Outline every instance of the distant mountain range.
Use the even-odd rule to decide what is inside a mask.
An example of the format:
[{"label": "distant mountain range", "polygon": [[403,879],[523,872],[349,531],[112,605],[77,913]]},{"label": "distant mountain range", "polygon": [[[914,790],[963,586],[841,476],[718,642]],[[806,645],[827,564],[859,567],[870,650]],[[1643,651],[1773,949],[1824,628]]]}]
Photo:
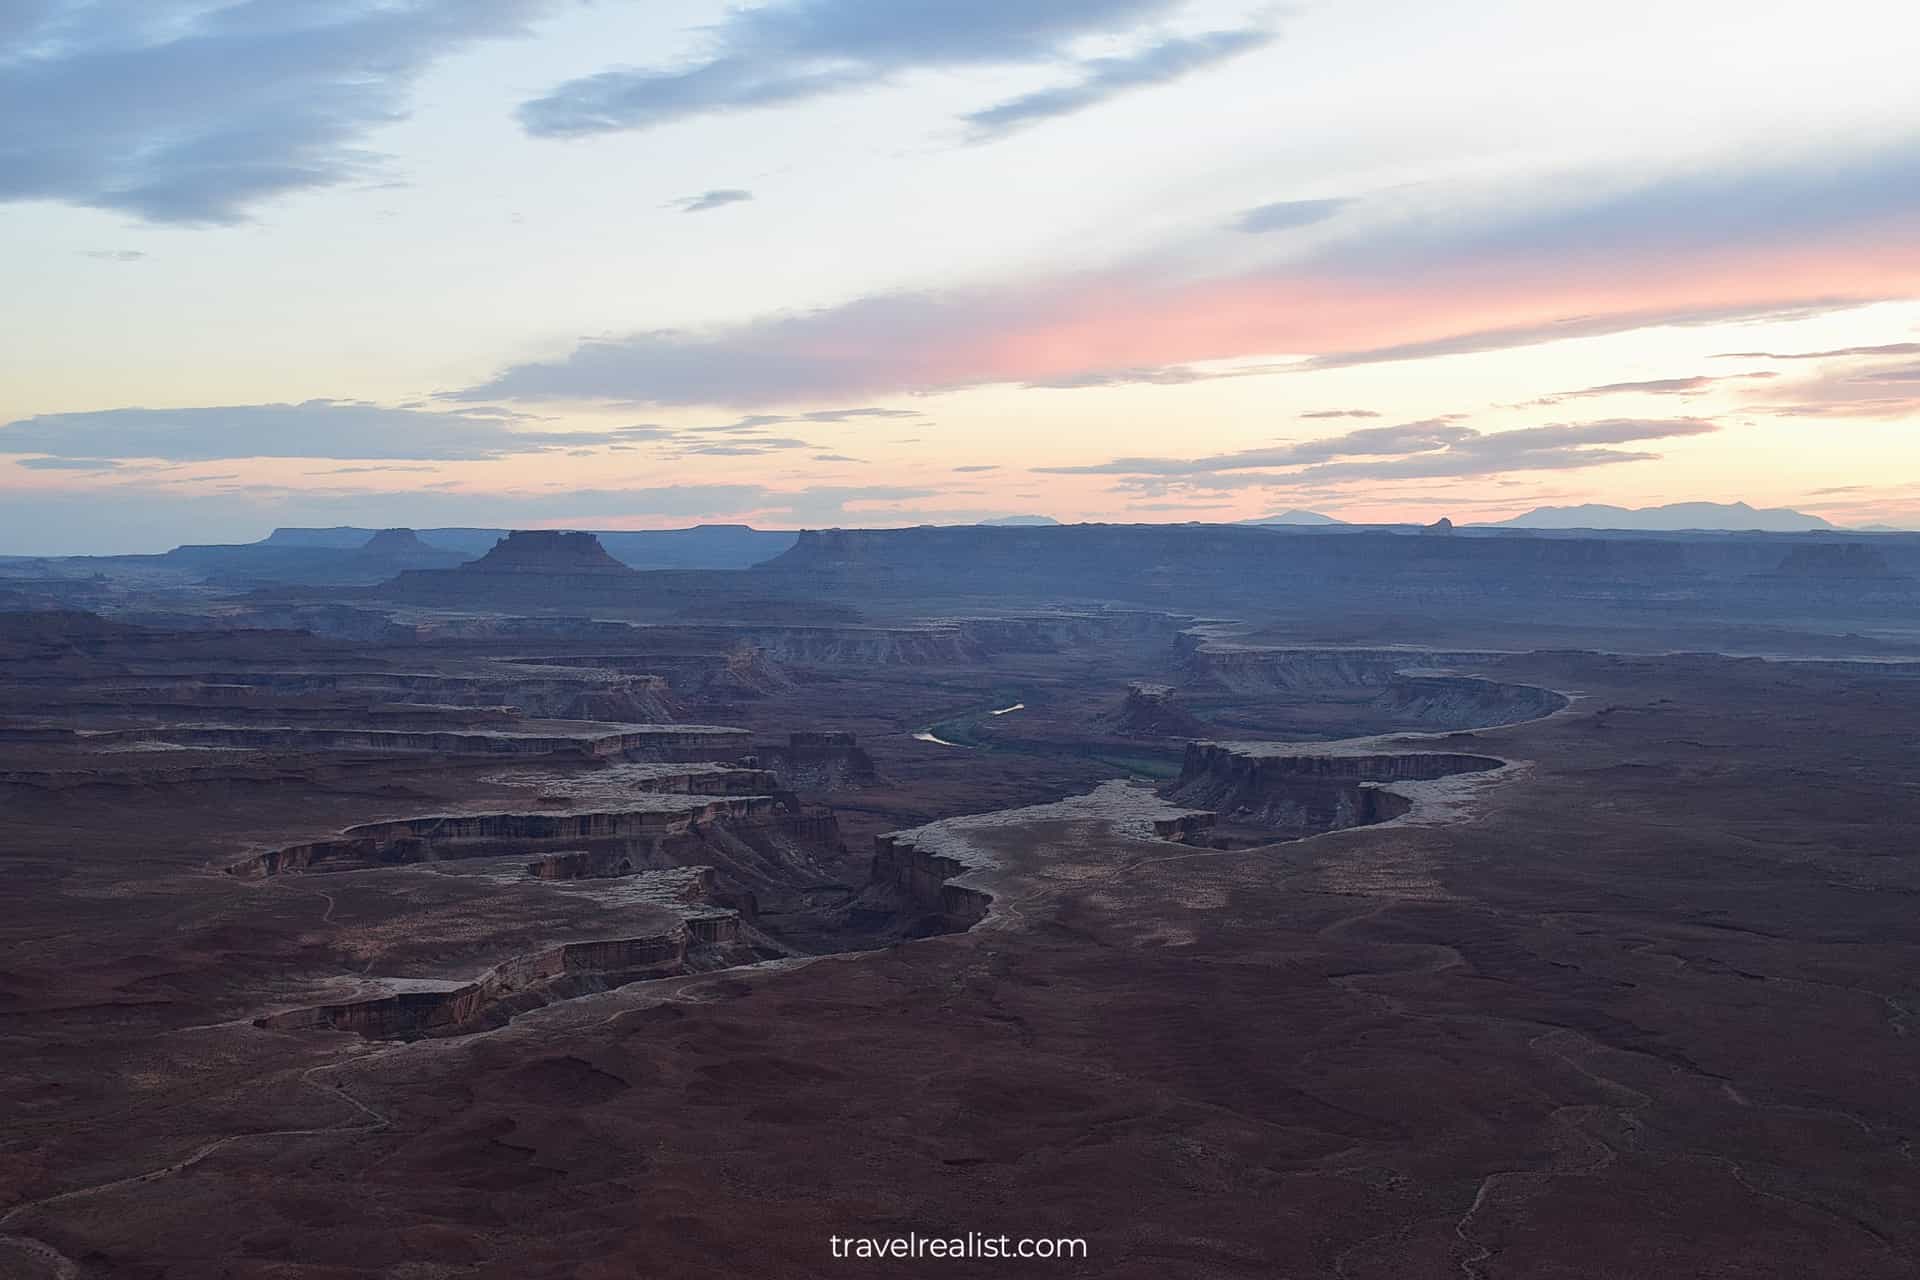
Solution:
[{"label": "distant mountain range", "polygon": [[1600,529],[1656,531],[1702,530],[1796,532],[1837,529],[1824,518],[1786,508],[1755,508],[1745,503],[1686,502],[1642,508],[1631,508],[1602,504],[1559,507],[1543,506],[1502,521],[1488,522],[1483,527],[1550,529]]},{"label": "distant mountain range", "polygon": [[[762,530],[743,525],[712,524],[679,529],[634,531],[614,530],[594,531],[607,552],[634,569],[743,568],[778,555],[793,545],[796,533]],[[328,528],[278,528],[263,542],[241,545],[250,549],[346,550],[363,548],[376,531],[359,527],[343,526]],[[429,549],[442,549],[470,559],[483,555],[510,532],[506,528],[449,528],[418,529],[417,538]]]},{"label": "distant mountain range", "polygon": [[976,522],[980,525],[999,527],[1029,527],[1058,526],[1061,522],[1050,516],[1035,514],[1018,514],[986,519]]},{"label": "distant mountain range", "polygon": [[1341,525],[1347,522],[1316,512],[1298,509],[1290,509],[1275,514],[1239,521],[1244,525]]}]

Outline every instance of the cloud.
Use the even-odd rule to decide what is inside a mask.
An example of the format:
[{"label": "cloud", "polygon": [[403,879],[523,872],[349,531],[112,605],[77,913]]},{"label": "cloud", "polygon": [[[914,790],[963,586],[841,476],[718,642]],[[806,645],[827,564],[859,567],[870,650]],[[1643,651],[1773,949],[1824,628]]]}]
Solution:
[{"label": "cloud", "polygon": [[737,433],[760,432],[773,425],[789,423],[796,420],[786,415],[751,415],[728,423],[708,424],[687,428],[688,433]]},{"label": "cloud", "polygon": [[546,137],[572,137],[651,128],[697,117],[764,108],[866,88],[912,72],[960,68],[1072,63],[1079,80],[991,107],[971,117],[976,132],[994,133],[1096,104],[1128,89],[1169,81],[1265,41],[1266,32],[1220,32],[1168,38],[1132,54],[1074,60],[1070,46],[1084,38],[1129,31],[1182,6],[1179,0],[924,0],[784,0],[732,10],[710,29],[706,55],[682,67],[614,68],[566,82],[519,107],[517,115],[528,134]]},{"label": "cloud", "polygon": [[1190,459],[1124,457],[1105,463],[1077,466],[1040,467],[1033,470],[1054,474],[1191,475],[1255,469],[1291,467],[1354,455],[1395,455],[1442,448],[1476,436],[1474,429],[1434,419],[1385,427],[1360,429],[1340,435],[1291,444]]},{"label": "cloud", "polygon": [[1270,44],[1275,38],[1274,33],[1261,27],[1210,32],[1195,36],[1170,37],[1134,54],[1087,59],[1079,64],[1081,77],[1076,83],[1034,91],[964,116],[972,141],[989,141],[1041,122],[1079,112],[1136,89],[1168,83]]},{"label": "cloud", "polygon": [[1069,390],[1130,385],[1151,385],[1174,386],[1221,379],[1264,375],[1292,367],[1285,364],[1260,364],[1255,366],[1218,370],[1204,370],[1185,365],[1089,370],[1062,376],[1027,381],[1021,384],[1024,390]]},{"label": "cloud", "polygon": [[1617,177],[1567,175],[1552,191],[1537,191],[1507,207],[1493,206],[1476,215],[1411,218],[1376,240],[1353,242],[1347,251],[1388,277],[1429,260],[1434,251],[1545,262],[1563,254],[1604,262],[1623,252],[1659,246],[1674,264],[1720,254],[1730,247],[1765,245],[1788,249],[1841,225],[1877,222],[1909,227],[1920,200],[1920,138],[1909,135],[1895,144],[1868,149],[1790,154],[1783,161],[1742,166],[1701,166],[1624,181]]},{"label": "cloud", "polygon": [[[1008,279],[959,290],[871,294],[815,310],[772,314],[704,330],[656,330],[584,339],[565,357],[516,365],[451,397],[458,400],[591,401],[751,407],[941,391],[993,383],[1062,388],[1181,382],[1284,370],[1307,371],[1463,355],[1668,326],[1697,326],[1812,316],[1883,300],[1920,297],[1920,201],[1900,205],[1897,196],[1920,183],[1920,147],[1764,175],[1717,175],[1718,185],[1696,179],[1683,200],[1658,183],[1633,198],[1596,194],[1580,211],[1526,209],[1527,191],[1482,218],[1437,217],[1361,227],[1297,260],[1237,267],[1209,276],[1155,253],[1090,272]],[[1771,232],[1757,212],[1721,207],[1767,195],[1780,220]],[[1196,365],[1256,361],[1252,369],[1209,370]]]},{"label": "cloud", "polygon": [[713,189],[699,195],[687,197],[671,202],[671,206],[688,213],[697,213],[720,208],[731,204],[750,201],[755,198],[750,190],[736,189]]},{"label": "cloud", "polygon": [[762,432],[773,426],[803,424],[840,424],[856,420],[918,418],[925,416],[920,411],[869,407],[810,411],[799,415],[778,414],[752,414],[725,423],[707,424],[685,428],[684,433],[656,428],[667,436],[714,433],[749,433]]},{"label": "cloud", "polygon": [[1609,446],[1713,433],[1719,425],[1700,418],[1612,419],[1486,433],[1441,419],[1368,429],[1301,443],[1194,459],[1124,458],[1093,465],[1035,468],[1058,474],[1105,474],[1132,478],[1123,487],[1155,496],[1186,487],[1199,490],[1326,484],[1361,479],[1486,476],[1515,471],[1565,470],[1658,458],[1658,453],[1619,450]]},{"label": "cloud", "polygon": [[1673,395],[1688,394],[1704,390],[1720,379],[1704,376],[1691,376],[1676,378],[1608,383],[1575,391],[1556,393],[1556,398],[1578,398],[1626,393]]},{"label": "cloud", "polygon": [[685,445],[677,450],[677,456],[756,456],[785,450],[815,448],[811,442],[795,438],[755,438],[750,440],[707,442]]},{"label": "cloud", "polygon": [[812,456],[814,461],[832,463],[861,463],[861,459],[839,454],[827,453]]},{"label": "cloud", "polygon": [[1198,502],[1188,501],[1135,503],[1128,505],[1131,511],[1156,513],[1169,512],[1188,512],[1221,510],[1230,508],[1232,503],[1210,502]]},{"label": "cloud", "polygon": [[897,419],[925,417],[921,411],[876,407],[855,408],[813,411],[801,415],[793,420],[820,423],[838,423],[861,419]]},{"label": "cloud", "polygon": [[1745,380],[1763,380],[1775,378],[1776,374],[1767,370],[1720,377],[1700,375],[1674,378],[1616,382],[1570,391],[1557,392],[1534,403],[1551,404],[1563,400],[1622,394],[1675,395],[1690,395],[1706,391],[1720,383]]},{"label": "cloud", "polygon": [[603,433],[518,431],[508,425],[521,417],[492,411],[428,412],[349,401],[313,400],[302,403],[198,407],[175,409],[130,408],[40,415],[0,426],[0,453],[48,454],[61,459],[156,458],[179,462],[255,457],[426,460],[482,459],[608,441]]},{"label": "cloud", "polygon": [[[1920,361],[1899,358],[1910,350],[1920,355],[1920,344],[1901,343],[1823,353],[1818,358],[1831,361],[1814,376],[1789,379],[1767,388],[1768,403],[1756,399],[1749,407],[1775,416],[1880,419],[1899,419],[1920,416]],[[1895,359],[1876,359],[1862,353],[1893,355]]]},{"label": "cloud", "polygon": [[1346,198],[1285,201],[1266,204],[1245,211],[1234,222],[1234,227],[1243,232],[1257,234],[1309,225],[1328,219],[1352,202]]},{"label": "cloud", "polygon": [[307,472],[308,475],[343,475],[397,473],[434,473],[439,469],[432,465],[371,465],[333,468]]},{"label": "cloud", "polygon": [[665,441],[679,438],[681,433],[676,429],[656,424],[635,424],[614,429],[610,434],[613,438],[624,441]]},{"label": "cloud", "polygon": [[376,179],[383,174],[381,158],[361,147],[363,136],[404,116],[412,85],[434,61],[481,40],[520,33],[548,0],[409,0],[405,3],[264,3],[259,0],[142,0],[138,4],[56,0],[35,5],[0,29],[0,118],[8,122],[0,143],[0,201],[45,200],[121,212],[155,223],[226,224],[241,221],[261,203],[289,192]]},{"label": "cloud", "polygon": [[[1128,365],[1125,357],[1177,354],[1197,359],[1236,359],[1339,343],[1356,336],[1448,326],[1456,310],[1535,311],[1553,306],[1553,293],[1475,299],[1472,281],[1453,293],[1335,295],[1277,278],[1176,286],[1080,281],[952,295],[882,294],[811,312],[778,315],[707,332],[672,330],[584,340],[562,359],[513,365],[486,382],[445,395],[452,402],[609,402],[671,406],[784,404],[852,395],[923,394],[1007,381],[1029,389],[1085,389],[1133,384],[1180,385],[1222,377],[1260,376],[1478,353],[1652,328],[1791,319],[1846,309],[1908,288],[1898,274],[1861,271],[1856,294],[1652,309],[1635,307],[1592,317],[1543,321],[1382,346],[1354,347],[1292,361],[1211,373],[1182,364]],[[1762,271],[1742,278],[1741,288],[1757,290],[1769,282]],[[1688,282],[1670,278],[1665,287],[1684,295]],[[1914,265],[1912,288],[1920,294],[1920,264]]]},{"label": "cloud", "polygon": [[129,263],[144,260],[148,256],[144,251],[130,250],[80,250],[79,255],[93,260],[120,263]]},{"label": "cloud", "polygon": [[16,461],[18,466],[38,470],[102,471],[117,469],[123,465],[120,460],[107,458],[46,456],[21,458]]},{"label": "cloud", "polygon": [[1068,390],[1127,385],[1184,385],[1204,380],[1206,375],[1187,366],[1168,366],[1160,368],[1147,367],[1127,369],[1092,370],[1025,382],[1022,388],[1037,390]]},{"label": "cloud", "polygon": [[1322,410],[1306,412],[1297,415],[1304,419],[1329,419],[1346,418],[1367,419],[1376,418],[1382,415],[1374,411],[1364,410],[1344,409],[1346,410]]},{"label": "cloud", "polygon": [[1860,346],[1820,351],[1792,353],[1757,352],[1742,352],[1720,353],[1713,358],[1733,358],[1762,359],[1782,361],[1797,360],[1820,360],[1850,357],[1887,355],[1920,355],[1920,343],[1904,342],[1872,346]]},{"label": "cloud", "polygon": [[970,465],[963,465],[952,468],[956,473],[974,473],[994,471],[999,469],[998,464],[974,464]]},{"label": "cloud", "polygon": [[1507,327],[1465,331],[1423,341],[1329,353],[1310,358],[1300,367],[1305,370],[1342,368],[1492,352],[1573,339],[1608,336],[1656,327],[1698,327],[1723,324],[1803,319],[1855,306],[1874,298],[1869,294],[1852,296],[1832,295],[1799,299],[1655,309],[1629,309],[1598,315],[1569,317]]}]

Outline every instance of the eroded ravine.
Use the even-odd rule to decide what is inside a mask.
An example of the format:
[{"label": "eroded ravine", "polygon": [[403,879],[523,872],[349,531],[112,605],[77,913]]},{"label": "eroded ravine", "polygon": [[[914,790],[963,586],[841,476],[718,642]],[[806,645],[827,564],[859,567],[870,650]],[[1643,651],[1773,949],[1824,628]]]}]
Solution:
[{"label": "eroded ravine", "polygon": [[[678,918],[638,933],[567,941],[506,957],[460,981],[387,979],[368,992],[263,1014],[255,1025],[278,1030],[334,1029],[399,1039],[469,1033],[504,1024],[522,1011],[612,988],[772,959],[856,952],[911,938],[968,930],[996,913],[993,879],[962,833],[971,825],[1046,820],[1048,805],[971,816],[876,836],[866,881],[824,907],[813,901],[805,946],[794,946],[759,910],[762,900],[822,879],[820,853],[838,844],[838,828],[830,808],[801,804],[773,772],[736,764],[649,765],[622,806],[597,805],[556,813],[499,812],[434,815],[363,825],[334,838],[262,851],[226,869],[248,878],[386,868],[514,856],[531,879],[597,881],[694,872],[702,889],[677,899]],[[1419,804],[1421,787],[1468,775],[1498,776],[1510,762],[1417,739],[1376,738],[1329,743],[1189,742],[1179,776],[1155,793],[1119,782],[1061,802],[1060,817],[1117,819],[1134,836],[1196,849],[1229,851],[1404,818]],[[791,761],[855,750],[838,735],[796,735]],[[1553,714],[1567,699],[1530,690],[1521,702]]]}]

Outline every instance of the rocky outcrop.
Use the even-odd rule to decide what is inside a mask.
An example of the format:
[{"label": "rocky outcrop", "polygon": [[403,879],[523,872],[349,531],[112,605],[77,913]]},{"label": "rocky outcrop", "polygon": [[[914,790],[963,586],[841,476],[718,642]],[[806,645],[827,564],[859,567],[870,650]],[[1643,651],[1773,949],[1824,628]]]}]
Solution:
[{"label": "rocky outcrop", "polygon": [[[702,525],[689,528],[662,530],[602,530],[593,532],[608,552],[631,568],[746,568],[790,548],[796,536],[790,532],[760,531],[744,525]],[[361,546],[375,530],[343,526],[328,528],[279,528],[259,545],[264,546],[352,549]],[[434,548],[447,548],[471,558],[483,554],[508,532],[497,528],[453,527],[420,530],[424,543]]]},{"label": "rocky outcrop", "polygon": [[357,751],[412,754],[537,756],[558,754],[656,760],[741,759],[751,753],[751,735],[746,731],[707,726],[604,726],[573,733],[547,733],[500,730],[471,732],[361,728],[348,729],[299,725],[187,725],[153,729],[110,731],[90,736],[101,747],[160,742],[177,746],[295,752],[336,752]]},{"label": "rocky outcrop", "polygon": [[1396,677],[1371,705],[1390,716],[1397,727],[1455,731],[1517,723],[1546,716],[1568,706],[1568,698],[1554,691],[1533,686],[1462,676],[1402,676]]},{"label": "rocky outcrop", "polygon": [[[125,621],[138,625],[184,632],[214,632],[226,630],[303,631],[319,637],[385,645],[413,644],[419,635],[413,625],[396,622],[388,612],[334,603],[273,603],[263,592],[255,591],[248,604],[221,608],[213,613],[188,613],[152,610],[127,610],[120,615]],[[391,575],[392,568],[360,567],[359,573],[370,585]]]},{"label": "rocky outcrop", "polygon": [[1201,687],[1251,694],[1383,688],[1392,684],[1407,667],[1449,666],[1486,659],[1483,653],[1444,653],[1398,648],[1293,648],[1237,644],[1190,633],[1180,636],[1179,649],[1183,671],[1189,683]]},{"label": "rocky outcrop", "polygon": [[1291,606],[1397,600],[1476,602],[1506,594],[1545,599],[1601,584],[1637,589],[1689,573],[1685,548],[1657,540],[1469,535],[1433,536],[1384,530],[1152,525],[1077,525],[1049,528],[925,527],[889,530],[804,531],[792,549],[753,572],[779,576],[793,589],[866,598],[1037,600],[1119,600],[1189,608],[1285,601]]},{"label": "rocky outcrop", "polygon": [[1202,721],[1177,704],[1173,688],[1168,685],[1142,682],[1130,683],[1119,708],[1103,717],[1106,727],[1119,736],[1145,738],[1194,738],[1207,736],[1212,730]]},{"label": "rocky outcrop", "polygon": [[433,546],[424,541],[411,528],[389,528],[374,533],[357,551],[361,557],[390,565],[395,571],[408,567],[443,566],[450,554],[446,549]]},{"label": "rocky outcrop", "polygon": [[1799,544],[1790,550],[1768,576],[1774,579],[1825,582],[1884,582],[1897,576],[1880,550],[1858,543],[1827,544]]},{"label": "rocky outcrop", "polygon": [[688,634],[672,628],[634,628],[632,639],[646,647],[642,653],[569,654],[507,659],[510,663],[554,669],[596,668],[611,673],[644,672],[664,683],[668,698],[690,697],[708,699],[744,698],[755,699],[792,689],[794,680],[765,648],[724,635],[714,636],[704,630]]},{"label": "rocky outcrop", "polygon": [[679,855],[703,843],[700,836],[723,822],[739,828],[776,828],[793,807],[772,795],[719,797],[661,795],[642,796],[644,802],[628,809],[562,813],[494,813],[433,815],[351,827],[341,837],[266,851],[227,867],[228,873],[244,877],[261,877],[323,869],[338,870],[537,851],[589,851],[596,859],[629,862],[628,870],[689,864],[693,859]]},{"label": "rocky outcrop", "polygon": [[[1000,654],[1061,652],[1076,647],[1117,642],[1170,643],[1185,619],[1153,611],[1111,610],[1054,610],[1035,614],[931,619],[909,625],[802,624],[725,621],[632,625],[622,638],[633,647],[627,653],[528,660],[573,664],[642,663],[671,677],[676,689],[685,688],[682,678],[673,675],[673,664],[697,653],[708,667],[723,654],[748,688],[767,678],[784,684],[784,666],[903,666],[972,664]],[[747,673],[756,664],[771,664],[773,670],[760,677]]]},{"label": "rocky outcrop", "polygon": [[708,912],[689,918],[668,932],[643,936],[568,943],[501,964],[475,981],[433,989],[415,989],[273,1014],[256,1019],[255,1026],[280,1030],[333,1030],[354,1032],[371,1039],[413,1039],[469,1033],[508,1022],[514,1015],[560,1000],[640,982],[749,961],[753,954],[740,943],[740,919],[734,912]]},{"label": "rocky outcrop", "polygon": [[1214,829],[1219,816],[1212,812],[1189,812],[1172,817],[1153,820],[1154,835],[1162,839],[1183,843],[1200,841]]},{"label": "rocky outcrop", "polygon": [[980,657],[1010,653],[1050,653],[1081,647],[1131,641],[1169,644],[1188,619],[1158,611],[1107,608],[1087,610],[1053,609],[1041,613],[961,618],[954,621],[969,649]]},{"label": "rocky outcrop", "polygon": [[497,674],[451,675],[434,672],[327,670],[169,672],[145,677],[118,676],[62,682],[70,694],[91,693],[98,702],[163,694],[167,700],[218,703],[298,700],[347,706],[357,711],[397,702],[434,706],[509,709],[531,717],[649,724],[672,723],[683,710],[664,675],[600,668],[589,663],[555,664],[500,663]]},{"label": "rocky outcrop", "polygon": [[360,870],[463,859],[530,855],[524,869],[533,878],[557,880],[594,879],[693,867],[713,869],[714,900],[730,907],[752,903],[755,892],[781,893],[832,879],[821,863],[845,855],[837,818],[829,807],[801,803],[789,793],[725,796],[654,793],[638,796],[624,808],[569,812],[455,814],[418,817],[352,827],[338,837],[263,851],[227,866],[228,873],[246,879],[288,874]]},{"label": "rocky outcrop", "polygon": [[752,627],[739,629],[737,643],[747,645],[783,665],[876,667],[956,664],[973,659],[961,627],[938,625],[917,627],[815,626]]},{"label": "rocky outcrop", "polygon": [[1087,793],[1046,804],[960,816],[876,837],[869,887],[863,898],[872,908],[891,909],[913,921],[905,931],[911,936],[964,930],[986,918],[994,901],[990,888],[1001,864],[996,850],[1009,840],[1028,844],[1034,824],[1096,824],[1116,838],[1152,841],[1174,839],[1206,827],[1214,815],[1178,808],[1148,789],[1112,780]]},{"label": "rocky outcrop", "polygon": [[638,604],[644,577],[609,555],[592,533],[536,530],[511,532],[479,559],[445,570],[411,570],[401,573],[381,590],[387,597],[415,603],[464,604],[479,607],[543,606],[578,601]]},{"label": "rocky outcrop", "polygon": [[1037,614],[936,619],[908,627],[840,626],[737,627],[738,642],[751,645],[781,663],[828,666],[913,666],[975,663],[997,655],[1024,653],[1053,653],[1088,645],[1128,639],[1171,641],[1179,621],[1163,613],[1127,610],[1060,610]]},{"label": "rocky outcrop", "polygon": [[698,692],[705,697],[765,697],[791,689],[795,682],[763,647],[741,644],[730,650],[719,664],[701,667],[695,683]]},{"label": "rocky outcrop", "polygon": [[461,568],[472,575],[502,574],[629,577],[633,571],[607,553],[595,535],[587,532],[545,530],[516,530],[499,540],[483,557]]},{"label": "rocky outcrop", "polygon": [[596,859],[591,851],[577,849],[545,854],[527,866],[528,874],[538,879],[551,880],[572,880],[592,878],[601,873],[596,870]]},{"label": "rocky outcrop", "polygon": [[1189,744],[1181,774],[1166,790],[1167,797],[1176,803],[1215,810],[1225,821],[1294,837],[1384,821],[1406,814],[1412,802],[1385,784],[1426,781],[1498,769],[1506,763],[1498,758],[1460,753],[1376,748],[1361,744],[1294,744],[1197,742]]},{"label": "rocky outcrop", "polygon": [[757,750],[758,762],[778,775],[789,790],[826,791],[867,784],[876,780],[877,772],[871,756],[857,744],[856,736],[849,732],[793,732],[785,746],[762,747]]},{"label": "rocky outcrop", "polygon": [[921,934],[964,931],[986,917],[992,901],[991,893],[949,882],[972,868],[965,861],[934,851],[915,839],[913,831],[876,836],[871,883],[895,889],[924,916],[911,931]]},{"label": "rocky outcrop", "polygon": [[0,611],[0,657],[9,660],[42,660],[64,655],[83,653],[105,641],[133,641],[147,639],[151,633],[142,628],[111,621],[89,612],[74,610],[45,610],[22,612]]},{"label": "rocky outcrop", "polygon": [[650,762],[618,761],[590,770],[571,769],[541,772],[518,766],[487,780],[538,786],[543,801],[565,802],[580,807],[604,806],[645,794],[681,796],[778,796],[782,791],[781,781],[771,770],[710,762]]}]

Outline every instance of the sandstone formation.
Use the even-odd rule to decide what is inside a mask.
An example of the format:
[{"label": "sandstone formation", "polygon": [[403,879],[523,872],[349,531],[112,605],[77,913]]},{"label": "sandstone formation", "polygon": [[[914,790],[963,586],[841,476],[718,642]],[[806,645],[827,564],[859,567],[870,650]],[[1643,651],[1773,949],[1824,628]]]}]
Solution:
[{"label": "sandstone formation", "polygon": [[1191,738],[1207,736],[1211,731],[1206,723],[1177,704],[1173,686],[1148,682],[1134,682],[1129,684],[1121,706],[1109,716],[1111,730],[1121,736],[1148,738]]},{"label": "sandstone formation", "polygon": [[522,530],[512,532],[500,540],[483,557],[462,568],[471,574],[578,575],[623,577],[633,572],[608,554],[593,533],[545,530]]},{"label": "sandstone formation", "polygon": [[[789,1275],[827,1280],[826,1232],[931,1229],[968,1204],[1009,1234],[1088,1237],[1087,1276],[1827,1275],[1896,1280],[1920,1258],[1912,1045],[1919,1005],[1910,765],[1920,694],[1911,630],[1916,538],[1818,535],[1630,536],[1086,527],[811,534],[778,563],[719,572],[575,573],[618,589],[518,594],[542,572],[484,571],[445,597],[251,579],[276,559],[305,576],[368,540],[111,565],[0,564],[33,600],[98,598],[115,616],[0,617],[0,1115],[0,1270],[107,1276]],[[1774,574],[1797,547],[1873,548],[1893,578]]]},{"label": "sandstone formation", "polygon": [[1414,749],[1392,750],[1384,744],[1276,744],[1197,742],[1189,744],[1181,775],[1167,788],[1168,799],[1183,805],[1214,810],[1234,823],[1295,837],[1385,821],[1406,814],[1412,806],[1407,796],[1384,784],[1426,781],[1501,768],[1506,762],[1487,756]]},{"label": "sandstone formation", "polygon": [[[762,530],[743,525],[702,525],[683,529],[657,530],[600,530],[593,534],[609,552],[627,566],[639,569],[689,568],[742,569],[778,554],[793,545],[794,533]],[[279,528],[255,547],[352,549],[361,545],[377,531],[356,527],[310,528]],[[448,549],[470,558],[484,554],[509,531],[495,528],[452,527],[419,530],[418,536],[431,547]]]},{"label": "sandstone formation", "polygon": [[872,875],[873,882],[897,890],[920,914],[909,933],[922,936],[967,929],[986,917],[993,895],[952,881],[972,868],[959,858],[931,851],[915,840],[910,832],[876,836]]},{"label": "sandstone formation", "polygon": [[1536,719],[1566,708],[1569,699],[1557,692],[1528,685],[1466,676],[1398,674],[1370,704],[1398,724],[1441,730],[1475,729]]},{"label": "sandstone formation", "polygon": [[257,750],[314,751],[369,751],[453,755],[549,755],[558,753],[654,760],[736,758],[749,754],[751,746],[747,732],[711,726],[585,725],[567,732],[532,733],[503,730],[468,732],[317,728],[302,726],[185,725],[170,728],[106,731],[92,736],[102,746],[159,744]]},{"label": "sandstone formation", "polygon": [[1799,580],[1808,579],[1823,581],[1884,580],[1896,577],[1881,550],[1855,542],[1837,544],[1826,543],[1794,546],[1773,570],[1774,577]]},{"label": "sandstone formation", "polygon": [[228,866],[228,873],[248,878],[562,849],[589,853],[590,875],[615,875],[645,869],[724,862],[741,863],[750,877],[758,877],[781,860],[782,852],[769,846],[784,832],[815,839],[831,838],[832,828],[788,798],[772,795],[705,796],[662,792],[637,796],[632,807],[620,810],[553,813],[444,814],[362,825],[337,838],[266,851]]},{"label": "sandstone formation", "polygon": [[644,578],[608,554],[592,533],[544,530],[519,530],[499,540],[484,556],[449,570],[411,570],[401,573],[385,590],[393,599],[421,603],[461,603],[478,606],[537,606],[579,601],[605,601],[616,604],[638,598]]},{"label": "sandstone formation", "polygon": [[1241,643],[1191,632],[1179,638],[1185,676],[1193,683],[1243,693],[1267,693],[1311,690],[1383,688],[1395,682],[1407,667],[1453,665],[1484,659],[1484,654],[1439,652],[1404,649],[1324,647],[1286,647]]},{"label": "sandstone formation", "polygon": [[358,554],[367,559],[382,562],[394,571],[408,567],[440,565],[448,559],[450,553],[445,549],[429,545],[410,528],[391,528],[375,532],[359,549]]},{"label": "sandstone formation", "polygon": [[862,899],[870,908],[902,902],[920,913],[908,932],[921,936],[969,929],[987,919],[995,902],[993,887],[1005,865],[1008,845],[1018,849],[1035,828],[1053,824],[1094,826],[1114,836],[1147,843],[1180,840],[1211,826],[1213,814],[1179,807],[1145,788],[1110,781],[1088,792],[1051,803],[956,817],[876,837],[869,889]]},{"label": "sandstone formation", "polygon": [[476,980],[440,989],[414,989],[262,1016],[254,1024],[271,1030],[332,1030],[353,1032],[370,1039],[403,1039],[468,1033],[507,1021],[514,1015],[559,1000],[683,973],[751,961],[751,952],[740,946],[740,918],[732,912],[709,912],[690,916],[666,932],[644,936],[570,943],[503,963]]},{"label": "sandstone formation", "polygon": [[848,732],[797,731],[790,734],[786,746],[760,747],[756,753],[759,763],[778,774],[788,788],[815,791],[830,791],[872,782],[876,779],[876,769],[872,756],[858,746],[856,736]]}]

